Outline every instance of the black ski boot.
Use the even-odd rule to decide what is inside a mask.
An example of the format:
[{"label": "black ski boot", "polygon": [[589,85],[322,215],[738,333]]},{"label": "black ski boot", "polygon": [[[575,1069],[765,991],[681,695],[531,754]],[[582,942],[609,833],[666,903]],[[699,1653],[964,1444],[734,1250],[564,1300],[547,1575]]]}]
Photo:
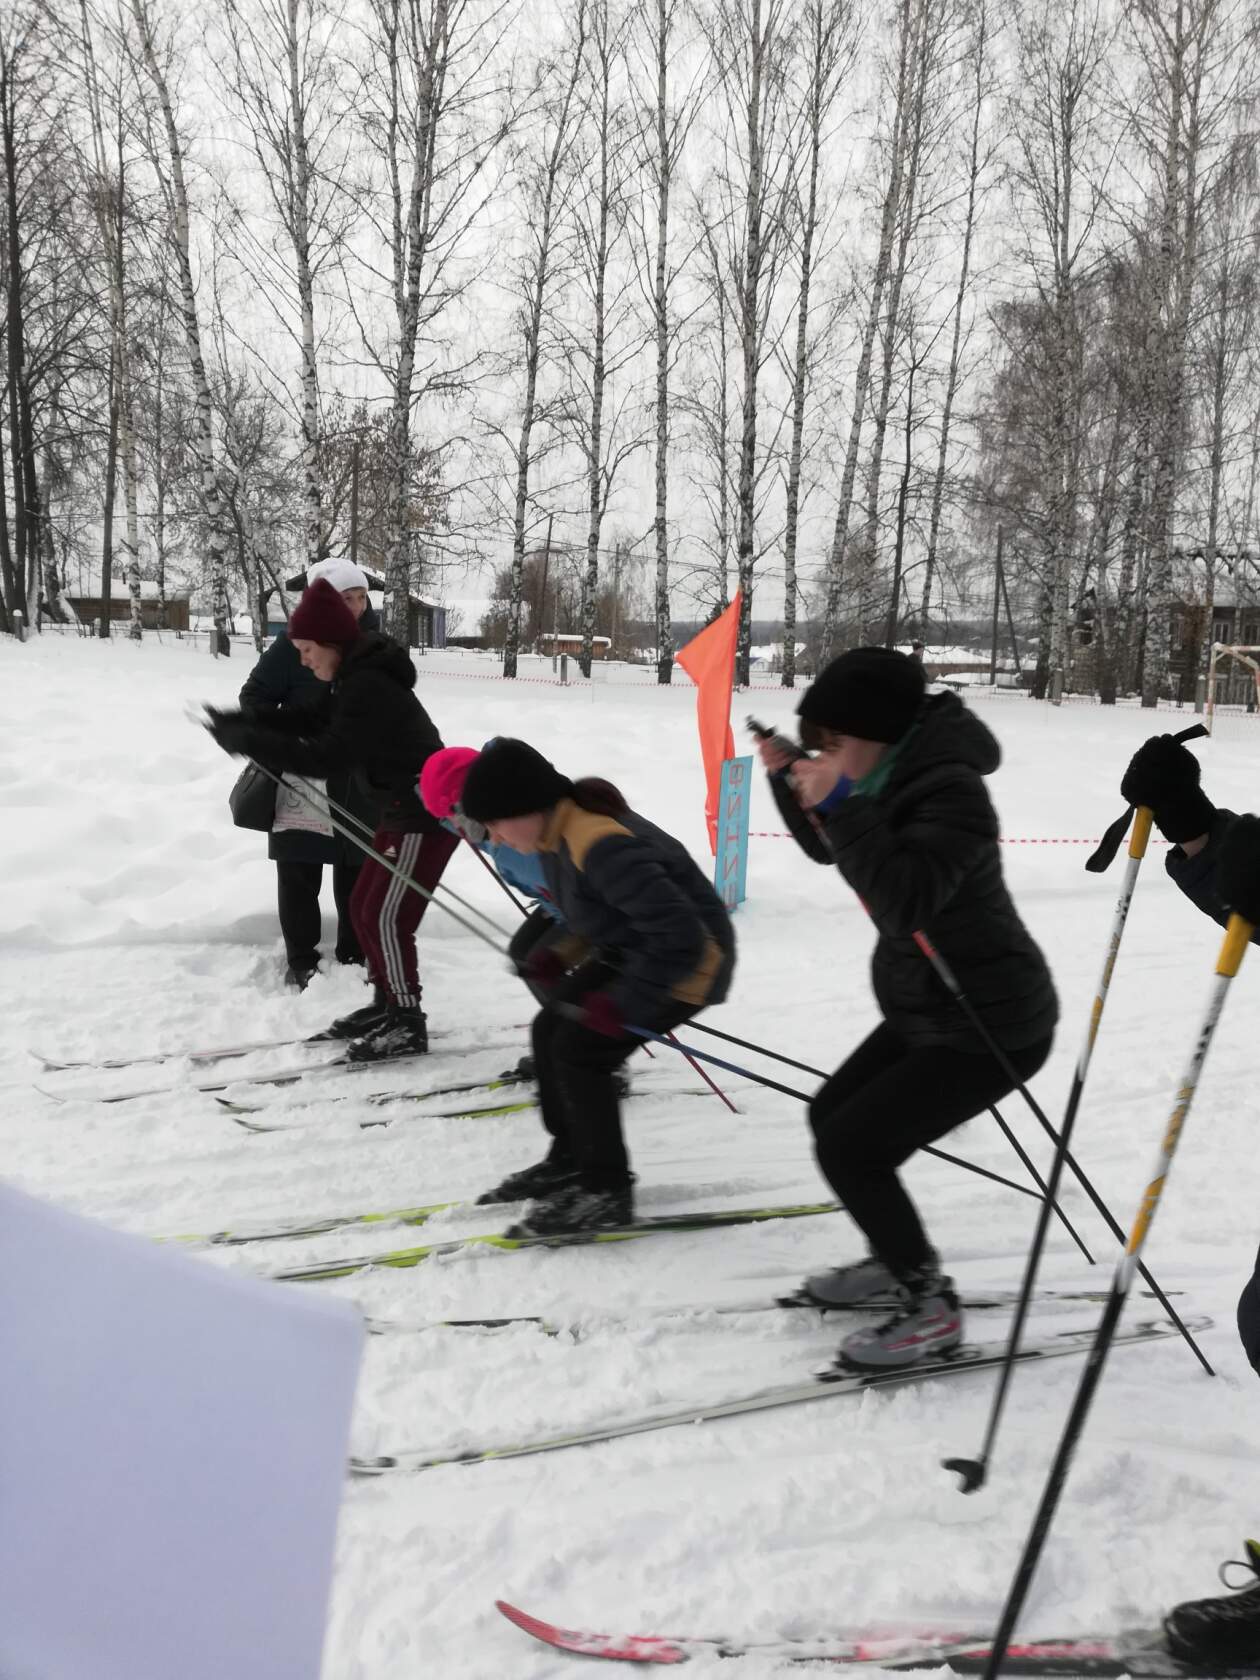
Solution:
[{"label": "black ski boot", "polygon": [[372,1002],[336,1019],[326,1028],[310,1037],[309,1042],[352,1040],[360,1037],[373,1028],[385,1017],[388,1011],[388,998],[380,986],[374,986]]},{"label": "black ski boot", "polygon": [[350,1045],[345,1058],[352,1063],[366,1063],[413,1056],[427,1052],[428,1046],[426,1017],[418,1006],[405,1007],[390,1005],[383,1016]]},{"label": "black ski boot", "polygon": [[[1255,1668],[1260,1665],[1260,1541],[1245,1541],[1246,1560],[1232,1560],[1222,1565],[1219,1573],[1223,1584],[1231,1589],[1228,1595],[1188,1602],[1175,1607],[1163,1620],[1168,1652],[1181,1663],[1199,1669]],[[1235,1584],[1228,1579],[1230,1569],[1246,1569],[1246,1577]]]},{"label": "black ski boot", "polygon": [[633,1190],[631,1185],[610,1189],[587,1189],[579,1181],[557,1189],[547,1197],[534,1203],[520,1222],[505,1233],[509,1237],[574,1235],[628,1227],[634,1223]]},{"label": "black ski boot", "polygon": [[562,1158],[555,1160],[549,1158],[509,1175],[497,1185],[476,1198],[478,1205],[506,1203],[546,1198],[559,1189],[576,1183],[578,1175],[576,1167],[569,1161]]}]

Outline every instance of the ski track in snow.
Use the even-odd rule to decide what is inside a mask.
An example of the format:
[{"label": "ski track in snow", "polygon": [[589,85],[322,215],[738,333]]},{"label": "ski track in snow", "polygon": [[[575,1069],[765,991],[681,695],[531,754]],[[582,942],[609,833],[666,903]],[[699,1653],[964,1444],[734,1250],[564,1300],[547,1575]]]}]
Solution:
[{"label": "ski track in snow", "polygon": [[[225,800],[237,769],[183,715],[189,699],[230,705],[253,660],[246,646],[217,663],[189,644],[48,638],[0,646],[0,801],[0,1145],[13,1183],[81,1212],[148,1235],[465,1198],[538,1154],[537,1115],[452,1120],[315,1100],[320,1086],[250,1093],[305,1130],[251,1136],[193,1084],[219,1069],[189,1062],[44,1074],[27,1054],[105,1056],[307,1033],[362,998],[354,975],[334,969],[298,997],[286,992],[264,839],[231,828]],[[1001,1603],[1081,1367],[1067,1361],[1019,1374],[988,1488],[965,1499],[939,1459],[980,1446],[991,1376],[664,1432],[568,1453],[347,1484],[325,1673],[332,1680],[551,1680],[613,1671],[531,1645],[491,1608],[500,1595],[565,1624],[781,1641],[874,1622],[988,1626]],[[496,1443],[798,1378],[830,1355],[843,1328],[769,1314],[737,1319],[652,1319],[653,1308],[769,1295],[859,1250],[842,1214],[562,1252],[469,1251],[415,1268],[323,1284],[379,1317],[412,1320],[526,1313],[592,1321],[580,1341],[527,1327],[374,1337],[365,1360],[353,1446],[358,1453]],[[1029,1636],[1149,1623],[1172,1602],[1214,1591],[1215,1566],[1260,1517],[1254,1419],[1260,1396],[1233,1331],[1233,1306],[1258,1241],[1253,1052],[1260,963],[1254,952],[1235,983],[1146,1257],[1184,1311],[1216,1317],[1204,1346],[1222,1375],[1210,1383],[1177,1341],[1114,1353],[1021,1625]],[[1154,848],[1141,880],[1078,1127],[1076,1151],[1126,1230],[1206,997],[1220,934],[1170,887]],[[448,743],[473,743],[510,729],[574,772],[610,776],[640,809],[706,856],[692,690],[595,684],[568,688],[465,680],[490,666],[452,653],[418,660],[420,692]],[[711,1023],[829,1070],[876,1021],[866,970],[872,932],[842,883],[780,839],[753,839],[735,991]],[[718,1072],[742,1113],[697,1094],[632,1102],[628,1123],[643,1212],[824,1200],[799,1104]],[[1096,837],[1117,813],[1123,764],[1145,735],[1192,719],[983,695],[971,698],[1001,739],[1006,761],[991,785],[1008,835]],[[434,909],[420,933],[434,1056],[413,1074],[363,1075],[367,1088],[417,1088],[494,1074],[524,1052],[528,999],[499,958]],[[1064,1011],[1054,1055],[1034,1090],[1057,1123],[1096,982],[1121,874],[1085,875],[1083,846],[1010,846],[1004,861],[1022,913],[1051,959]],[[1035,1206],[943,1163],[918,1160],[908,1174],[937,1242],[964,1290],[1017,1285]],[[458,1207],[415,1227],[366,1228],[209,1254],[205,1262],[262,1270],[502,1228],[502,1211]],[[1216,801],[1253,808],[1260,779],[1260,721],[1229,715],[1197,750]],[[1055,1226],[1042,1283],[1106,1288],[1116,1250],[1080,1190],[1063,1199],[1100,1263],[1091,1271]],[[994,1125],[977,1119],[943,1146],[1015,1178],[1022,1172]],[[471,857],[456,856],[447,881],[507,928],[515,913]],[[746,710],[786,725],[793,697],[762,690],[735,699],[736,732]],[[635,1060],[637,1089],[696,1081],[663,1054]],[[1050,1150],[1017,1096],[1000,1106],[1043,1169]],[[169,1092],[111,1106],[82,1099],[95,1093],[169,1083]],[[258,1051],[231,1073],[286,1067],[304,1050]],[[1046,1327],[1090,1323],[1093,1308],[1041,1309]],[[799,1671],[753,1655],[737,1666],[749,1678]],[[752,828],[783,826],[758,782]],[[363,1132],[357,1119],[394,1113],[397,1124]],[[738,1062],[741,1051],[691,1034],[705,1048]],[[988,1338],[1005,1320],[987,1312],[972,1327]],[[60,1105],[35,1093],[34,1080],[73,1099]],[[736,1665],[697,1657],[697,1677]],[[757,1064],[807,1090],[808,1076]]]}]

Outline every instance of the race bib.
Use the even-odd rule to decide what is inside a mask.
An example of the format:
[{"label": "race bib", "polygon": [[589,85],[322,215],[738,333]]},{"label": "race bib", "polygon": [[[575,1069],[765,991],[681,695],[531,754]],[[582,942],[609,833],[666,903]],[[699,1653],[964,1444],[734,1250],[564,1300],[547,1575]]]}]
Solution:
[{"label": "race bib", "polygon": [[331,838],[334,833],[327,806],[327,785],[325,781],[303,778],[301,794],[287,783],[277,788],[275,817],[272,826],[273,833],[289,831],[311,833]]}]

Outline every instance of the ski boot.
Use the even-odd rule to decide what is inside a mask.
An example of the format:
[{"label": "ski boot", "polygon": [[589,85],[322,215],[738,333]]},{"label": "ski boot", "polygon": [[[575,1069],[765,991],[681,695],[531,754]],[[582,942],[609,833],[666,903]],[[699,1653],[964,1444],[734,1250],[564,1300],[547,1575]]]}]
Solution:
[{"label": "ski boot", "polygon": [[549,1196],[533,1203],[522,1220],[505,1233],[508,1237],[576,1235],[604,1230],[621,1229],[634,1224],[633,1186],[627,1185],[611,1189],[587,1189],[579,1180],[553,1190]]},{"label": "ski boot", "polygon": [[927,1265],[901,1280],[895,1287],[901,1303],[889,1318],[879,1325],[852,1332],[841,1344],[837,1361],[838,1367],[869,1371],[885,1371],[911,1367],[923,1361],[948,1355],[958,1348],[963,1338],[963,1316],[951,1279],[942,1276],[936,1264]]},{"label": "ski boot", "polygon": [[556,1191],[576,1183],[578,1176],[577,1168],[568,1160],[548,1157],[534,1165],[508,1175],[500,1183],[477,1198],[477,1205],[505,1203],[546,1198]]},{"label": "ski boot", "polygon": [[381,1018],[352,1043],[346,1054],[346,1061],[356,1064],[374,1062],[423,1054],[428,1050],[426,1017],[418,1006],[399,1006],[390,1004]]},{"label": "ski boot", "polygon": [[874,1256],[822,1273],[808,1276],[799,1290],[789,1299],[796,1303],[806,1303],[821,1308],[849,1309],[877,1297],[893,1297],[896,1293],[896,1280],[889,1268]]},{"label": "ski boot", "polygon": [[[1231,1589],[1228,1595],[1188,1602],[1175,1607],[1163,1620],[1168,1652],[1179,1661],[1193,1668],[1220,1671],[1229,1668],[1254,1669],[1260,1665],[1260,1541],[1245,1541],[1246,1560],[1232,1560],[1222,1565],[1219,1572],[1222,1584]],[[1229,1578],[1230,1569],[1247,1570],[1246,1578],[1234,1584]]]},{"label": "ski boot", "polygon": [[305,991],[311,980],[321,970],[318,957],[313,960],[287,962],[285,973],[285,985],[300,992]]},{"label": "ski boot", "polygon": [[387,998],[382,988],[374,986],[372,1002],[336,1019],[326,1028],[310,1037],[309,1042],[352,1040],[360,1037],[377,1025],[386,1015],[388,1008]]}]

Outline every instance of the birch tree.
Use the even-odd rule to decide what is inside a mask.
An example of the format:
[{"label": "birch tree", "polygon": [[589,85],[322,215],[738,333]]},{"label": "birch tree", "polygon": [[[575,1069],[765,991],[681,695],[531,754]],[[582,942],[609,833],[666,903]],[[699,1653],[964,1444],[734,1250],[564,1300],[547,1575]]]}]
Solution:
[{"label": "birch tree", "polygon": [[230,652],[227,573],[229,537],[213,428],[213,406],[206,370],[192,267],[189,200],[185,171],[185,147],[178,127],[169,70],[173,49],[160,50],[149,0],[128,0],[135,24],[143,69],[151,85],[160,112],[162,141],[150,133],[149,154],[163,196],[178,286],[178,297],[195,407],[193,442],[200,470],[202,499],[206,520],[212,619],[211,650],[214,657]]},{"label": "birch tree", "polygon": [[1260,18],[1247,0],[1128,0],[1127,13],[1133,48],[1145,70],[1129,115],[1150,167],[1149,219],[1136,230],[1140,248],[1147,252],[1143,373],[1149,419],[1150,484],[1146,518],[1149,547],[1141,691],[1143,707],[1154,707],[1168,679],[1175,509],[1187,411],[1186,374],[1187,346],[1198,272],[1203,198],[1229,151],[1229,141],[1256,97]]},{"label": "birch tree", "polygon": [[893,262],[895,237],[902,200],[904,171],[912,117],[912,89],[920,19],[920,0],[898,0],[891,110],[887,115],[886,172],[881,202],[878,248],[867,292],[867,306],[855,376],[838,502],[829,551],[818,662],[825,664],[833,655],[840,606],[847,584],[848,543],[866,402],[869,392],[874,348]]},{"label": "birch tree", "polygon": [[687,61],[679,42],[679,22],[686,0],[641,0],[633,15],[629,52],[635,100],[643,115],[637,161],[642,191],[633,202],[637,222],[635,252],[637,271],[653,328],[654,349],[653,528],[655,562],[654,604],[657,683],[670,684],[674,665],[670,596],[669,480],[671,436],[671,374],[677,354],[679,318],[673,302],[677,278],[687,256],[671,261],[672,218],[675,190],[691,129],[699,108],[702,70],[687,77],[678,67]]},{"label": "birch tree", "polygon": [[1049,652],[1050,698],[1059,704],[1066,686],[1070,647],[1070,598],[1080,490],[1080,385],[1083,345],[1076,301],[1080,271],[1091,259],[1093,240],[1106,184],[1099,157],[1105,143],[1102,103],[1109,40],[1096,0],[1072,0],[1066,9],[1050,0],[1036,0],[1017,19],[1018,57],[1011,123],[1019,149],[1013,172],[1024,259],[1048,323],[1046,381],[1048,407],[1047,444],[1048,451],[1044,543],[1051,606]]},{"label": "birch tree", "polygon": [[[316,324],[316,286],[325,267],[336,253],[355,210],[342,185],[345,167],[343,136],[347,113],[334,46],[338,17],[320,0],[274,0],[262,7],[239,0],[224,0],[224,17],[230,49],[226,89],[229,100],[242,115],[260,174],[289,254],[283,265],[292,286],[298,321],[301,457],[303,480],[303,548],[307,569],[327,553],[327,525],[321,499],[319,367]],[[288,328],[293,316],[286,309],[281,316]]]},{"label": "birch tree", "polygon": [[740,417],[736,495],[736,560],[742,600],[736,650],[736,682],[744,687],[749,682],[752,616],[757,548],[757,494],[767,458],[758,441],[760,384],[763,367],[773,352],[778,326],[774,311],[777,285],[787,250],[792,171],[790,118],[786,82],[791,50],[791,9],[786,0],[715,0],[703,21],[714,69],[720,154],[712,175],[731,301],[738,334],[740,377]]},{"label": "birch tree", "polygon": [[586,0],[579,0],[566,20],[567,38],[557,59],[541,68],[546,92],[535,131],[522,153],[520,179],[527,222],[525,251],[517,273],[516,327],[520,336],[523,389],[515,457],[516,469],[510,607],[504,644],[503,676],[514,679],[518,672],[530,475],[534,460],[534,434],[539,402],[539,377],[544,330],[555,274],[561,223],[574,185],[569,166],[584,111],[580,95],[589,23]]},{"label": "birch tree", "polygon": [[589,677],[599,588],[600,537],[606,511],[620,468],[644,443],[630,413],[628,370],[642,345],[632,310],[633,275],[624,246],[628,219],[629,126],[625,106],[623,51],[625,22],[611,11],[608,0],[589,0],[583,125],[575,165],[579,178],[573,189],[576,288],[581,301],[581,324],[566,334],[567,389],[559,422],[576,440],[584,468],[587,519],[585,564],[582,573],[580,670]]},{"label": "birch tree", "polygon": [[[510,68],[501,68],[509,9],[475,0],[367,0],[366,53],[354,90],[354,108],[369,167],[355,190],[372,248],[369,255],[347,245],[343,259],[347,304],[354,313],[368,359],[386,383],[393,476],[387,504],[386,629],[405,642],[413,575],[415,418],[419,408],[465,397],[484,350],[457,337],[458,312],[481,260],[475,244],[483,216],[495,190],[494,159],[515,118]],[[379,329],[372,307],[379,290],[378,248],[383,251],[388,283],[389,331]]]},{"label": "birch tree", "polygon": [[987,0],[979,0],[974,20],[974,33],[969,50],[972,75],[971,125],[966,173],[966,199],[958,280],[952,313],[951,348],[942,407],[937,459],[930,506],[921,595],[917,621],[921,635],[926,636],[941,530],[954,407],[961,377],[964,334],[964,315],[970,289],[973,246],[981,184],[988,160],[981,150],[982,119],[989,68],[987,57],[988,33]]},{"label": "birch tree", "polygon": [[784,545],[784,623],[781,686],[794,688],[796,671],[797,554],[806,407],[811,368],[810,318],[816,249],[821,217],[820,174],[833,108],[853,65],[857,47],[855,11],[849,0],[807,0],[798,39],[798,62],[802,76],[801,140],[794,182],[794,219],[798,278],[795,345],[791,368],[792,418],[785,501]]}]

